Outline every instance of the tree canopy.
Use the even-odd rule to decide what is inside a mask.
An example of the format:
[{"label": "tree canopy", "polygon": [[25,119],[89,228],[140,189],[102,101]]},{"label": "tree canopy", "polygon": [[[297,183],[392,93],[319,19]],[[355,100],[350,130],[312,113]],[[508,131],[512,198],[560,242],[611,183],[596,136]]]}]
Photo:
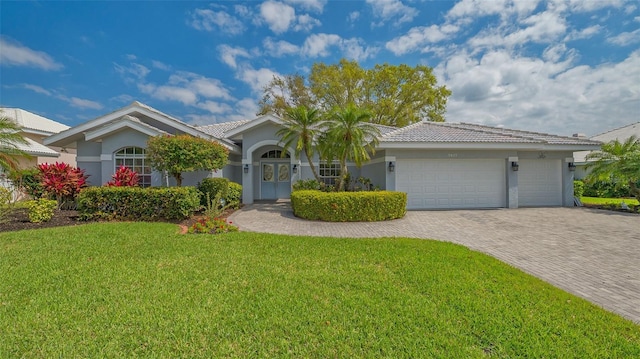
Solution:
[{"label": "tree canopy", "polygon": [[593,152],[586,156],[587,160],[595,160],[586,165],[590,172],[585,180],[589,181],[599,180],[608,182],[611,181],[616,185],[628,185],[636,198],[640,199],[640,139],[635,136],[632,136],[623,142],[616,139],[607,143],[603,144],[600,151]]},{"label": "tree canopy", "polygon": [[294,108],[288,108],[283,119],[282,128],[275,133],[280,137],[285,147],[293,147],[295,152],[295,156],[299,157],[301,152],[304,152],[311,169],[313,175],[316,180],[320,180],[315,166],[313,162],[313,157],[315,150],[315,145],[319,134],[322,130],[321,124],[322,120],[318,115],[318,111],[314,109],[309,109],[305,106],[298,106]]},{"label": "tree canopy", "polygon": [[182,186],[182,173],[203,170],[217,170],[222,168],[228,163],[228,149],[221,144],[209,140],[188,135],[161,135],[150,138],[147,143],[147,159],[154,169],[167,172],[176,179],[177,186]]},{"label": "tree canopy", "polygon": [[438,86],[437,81],[430,67],[422,65],[417,66],[381,64],[369,69],[362,68],[357,62],[343,59],[337,64],[328,65],[321,62],[313,65],[307,79],[301,74],[286,75],[282,77],[275,76],[265,88],[258,115],[273,112],[283,117],[287,109],[302,105],[311,108],[315,108],[327,115],[335,108],[345,108],[352,104],[371,114],[370,122],[380,124],[401,127],[424,119],[443,122],[448,96],[452,93],[444,86]]}]

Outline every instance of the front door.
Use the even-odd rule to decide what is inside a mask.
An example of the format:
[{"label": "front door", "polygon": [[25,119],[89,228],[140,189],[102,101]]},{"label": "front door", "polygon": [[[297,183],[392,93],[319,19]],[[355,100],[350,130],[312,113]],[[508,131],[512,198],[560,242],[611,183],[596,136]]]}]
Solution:
[{"label": "front door", "polygon": [[270,199],[289,198],[291,189],[291,181],[290,162],[270,162],[261,162],[261,199]]}]

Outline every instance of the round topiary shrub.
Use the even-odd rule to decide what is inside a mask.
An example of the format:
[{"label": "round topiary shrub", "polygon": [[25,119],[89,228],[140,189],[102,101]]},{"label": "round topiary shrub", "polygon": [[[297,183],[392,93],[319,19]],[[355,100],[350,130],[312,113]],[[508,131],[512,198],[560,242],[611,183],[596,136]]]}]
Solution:
[{"label": "round topiary shrub", "polygon": [[406,214],[407,195],[403,192],[382,191],[364,192],[323,192],[315,190],[301,190],[292,192],[291,197],[291,202],[295,216],[306,219],[336,222],[379,221],[401,218]]}]

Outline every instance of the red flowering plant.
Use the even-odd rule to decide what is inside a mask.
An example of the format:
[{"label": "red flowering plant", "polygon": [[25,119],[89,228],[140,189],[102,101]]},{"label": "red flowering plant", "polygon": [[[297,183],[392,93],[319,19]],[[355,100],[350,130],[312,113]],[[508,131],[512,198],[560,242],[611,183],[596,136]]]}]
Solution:
[{"label": "red flowering plant", "polygon": [[231,222],[225,219],[215,218],[201,218],[191,226],[190,226],[187,233],[204,234],[218,234],[230,232],[236,232],[240,229]]},{"label": "red flowering plant", "polygon": [[113,187],[111,186],[120,187],[131,187],[138,186],[139,180],[138,173],[125,166],[120,166],[116,171],[114,175],[112,175],[112,180],[106,183],[106,186]]},{"label": "red flowering plant", "polygon": [[38,165],[38,174],[46,196],[56,199],[59,208],[64,208],[72,207],[78,194],[82,188],[87,186],[87,176],[82,169],[73,167],[66,163],[56,163],[54,164],[45,163]]}]

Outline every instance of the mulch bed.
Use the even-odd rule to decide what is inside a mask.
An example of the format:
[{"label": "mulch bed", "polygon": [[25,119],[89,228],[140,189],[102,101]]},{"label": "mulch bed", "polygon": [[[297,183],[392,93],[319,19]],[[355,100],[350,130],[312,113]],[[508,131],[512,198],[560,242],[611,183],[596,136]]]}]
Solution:
[{"label": "mulch bed", "polygon": [[[95,222],[93,221],[80,221],[78,212],[74,210],[56,210],[52,219],[48,222],[36,223],[30,223],[28,216],[28,210],[25,208],[17,208],[10,212],[4,220],[0,220],[0,232],[14,231],[32,229],[49,228],[63,226],[75,226]],[[181,233],[185,233],[190,226],[204,216],[200,215],[195,215],[190,218],[179,221],[170,221],[178,226]],[[236,210],[226,210],[219,218],[226,218]]]}]

